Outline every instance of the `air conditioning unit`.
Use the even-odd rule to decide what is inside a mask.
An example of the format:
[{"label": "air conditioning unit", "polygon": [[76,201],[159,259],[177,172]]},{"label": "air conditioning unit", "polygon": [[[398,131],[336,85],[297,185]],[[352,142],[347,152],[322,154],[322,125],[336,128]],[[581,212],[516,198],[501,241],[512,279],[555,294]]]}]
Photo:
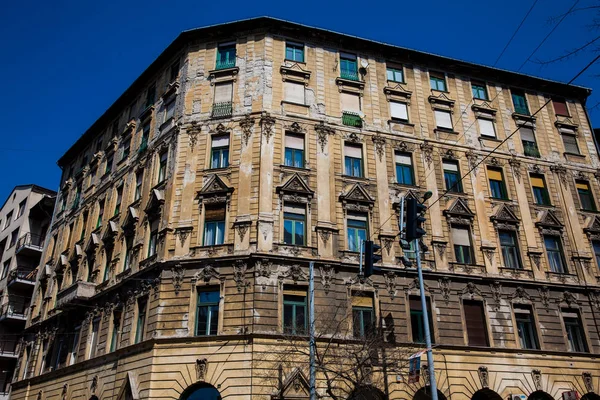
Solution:
[{"label": "air conditioning unit", "polygon": [[527,398],[527,396],[523,394],[510,394],[509,399],[510,400],[526,400]]}]

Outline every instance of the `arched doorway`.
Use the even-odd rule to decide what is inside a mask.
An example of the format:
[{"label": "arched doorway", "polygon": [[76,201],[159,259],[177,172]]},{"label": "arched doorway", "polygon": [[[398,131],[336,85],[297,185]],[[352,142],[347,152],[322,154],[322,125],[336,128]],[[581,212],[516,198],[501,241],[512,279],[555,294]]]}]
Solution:
[{"label": "arched doorway", "polygon": [[193,385],[189,387],[184,391],[180,397],[180,400],[221,400],[221,396],[218,390],[213,386],[209,384],[202,382]]},{"label": "arched doorway", "polygon": [[532,393],[528,396],[527,400],[554,400],[552,396],[551,396],[547,393],[541,390],[539,390]]},{"label": "arched doorway", "polygon": [[471,400],[503,400],[501,396],[499,394],[492,390],[488,388],[484,388],[480,390],[479,390],[472,395]]},{"label": "arched doorway", "polygon": [[357,388],[352,392],[348,398],[348,400],[385,400],[385,396],[383,392],[375,387],[370,385],[365,385],[367,386],[362,386]]},{"label": "arched doorway", "polygon": [[590,392],[582,396],[581,400],[600,400],[600,395],[597,394],[592,392]]},{"label": "arched doorway", "polygon": [[[430,400],[432,399],[430,387],[423,387],[416,392],[413,397],[413,400]],[[438,390],[438,392],[437,390],[438,400],[447,400],[445,396],[442,392]]]}]

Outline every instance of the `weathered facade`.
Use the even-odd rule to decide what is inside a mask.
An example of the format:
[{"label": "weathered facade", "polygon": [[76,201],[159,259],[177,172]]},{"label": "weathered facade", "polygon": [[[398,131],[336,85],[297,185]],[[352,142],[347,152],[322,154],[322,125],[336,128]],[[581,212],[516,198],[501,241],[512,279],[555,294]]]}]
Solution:
[{"label": "weathered facade", "polygon": [[[371,385],[391,399],[423,398],[426,376],[410,383],[405,364],[385,360],[393,348],[406,348],[406,356],[422,347],[415,269],[400,262],[414,254],[398,245],[398,199],[433,191],[427,214],[425,277],[435,342],[436,375],[440,392],[447,399],[555,398],[572,389],[591,400],[599,390],[600,242],[598,154],[584,105],[589,90],[266,18],[261,18],[184,32],[58,162],[63,171],[58,205],[35,289],[25,343],[12,391],[13,399],[184,399],[196,389],[220,393],[223,398],[306,398],[307,357],[298,356],[295,366],[285,361],[289,334],[302,336],[306,326],[307,266],[315,260],[318,345],[359,343],[373,323],[384,337],[359,389]],[[382,243],[382,272],[363,280],[358,275],[358,242],[368,236]],[[329,387],[323,370],[318,375],[318,393],[329,398],[346,398],[356,387]],[[340,321],[337,332],[324,332],[330,321]],[[350,360],[340,360],[349,370],[358,369]]]},{"label": "weathered facade", "polygon": [[20,348],[20,340],[29,312],[29,307],[35,283],[37,269],[44,246],[45,237],[50,225],[56,196],[56,192],[34,185],[20,185],[13,189],[0,210],[0,263],[2,267],[0,278],[0,399],[7,399]]}]

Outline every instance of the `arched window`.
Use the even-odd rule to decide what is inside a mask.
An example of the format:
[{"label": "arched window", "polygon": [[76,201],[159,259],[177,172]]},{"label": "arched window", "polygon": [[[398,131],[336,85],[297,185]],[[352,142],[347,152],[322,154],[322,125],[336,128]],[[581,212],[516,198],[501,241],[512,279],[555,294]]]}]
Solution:
[{"label": "arched window", "polygon": [[221,400],[222,398],[219,392],[216,388],[209,384],[205,383],[198,383],[187,388],[181,395],[180,400]]},{"label": "arched window", "polygon": [[554,400],[552,396],[545,392],[540,390],[539,390],[532,393],[528,396],[527,400]]}]

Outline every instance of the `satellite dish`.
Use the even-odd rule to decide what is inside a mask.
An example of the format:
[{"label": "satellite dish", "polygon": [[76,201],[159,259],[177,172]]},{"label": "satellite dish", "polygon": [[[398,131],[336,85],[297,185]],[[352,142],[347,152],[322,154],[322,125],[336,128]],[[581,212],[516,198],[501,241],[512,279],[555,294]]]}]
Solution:
[{"label": "satellite dish", "polygon": [[361,62],[361,66],[366,69],[367,67],[368,69],[369,63],[366,61],[368,60],[362,59]]}]

